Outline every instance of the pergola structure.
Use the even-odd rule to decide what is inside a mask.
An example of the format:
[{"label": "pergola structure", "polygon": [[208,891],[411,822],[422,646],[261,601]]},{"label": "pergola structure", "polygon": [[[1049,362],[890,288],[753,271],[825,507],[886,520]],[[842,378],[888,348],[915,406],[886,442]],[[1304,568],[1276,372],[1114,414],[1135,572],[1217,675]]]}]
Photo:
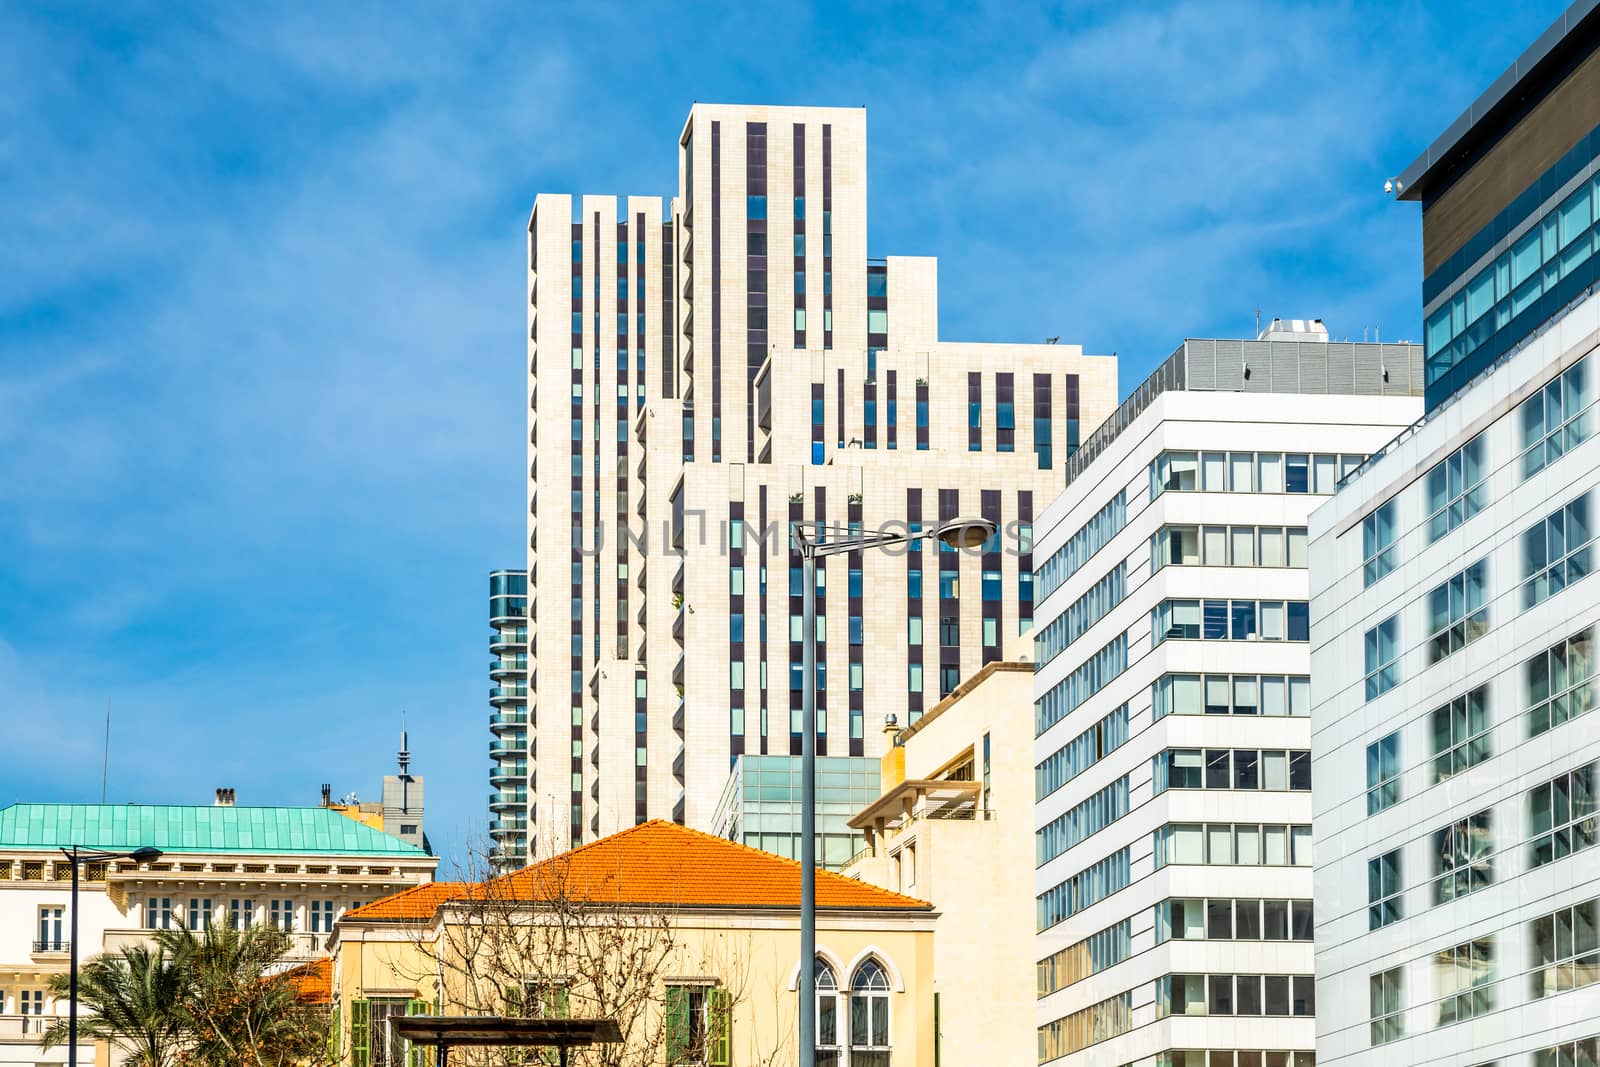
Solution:
[{"label": "pergola structure", "polygon": [[615,1019],[550,1019],[491,1016],[407,1016],[389,1020],[395,1032],[415,1045],[436,1047],[436,1067],[447,1067],[449,1048],[460,1046],[529,1047],[553,1047],[558,1049],[560,1067],[566,1067],[570,1048],[621,1042],[622,1034]]}]

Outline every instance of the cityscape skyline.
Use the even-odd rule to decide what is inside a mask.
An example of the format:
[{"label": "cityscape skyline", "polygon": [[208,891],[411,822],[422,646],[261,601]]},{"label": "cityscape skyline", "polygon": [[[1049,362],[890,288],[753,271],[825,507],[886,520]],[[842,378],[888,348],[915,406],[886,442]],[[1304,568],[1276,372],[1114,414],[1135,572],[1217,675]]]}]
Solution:
[{"label": "cityscape skyline", "polygon": [[[85,800],[82,768],[98,764],[106,699],[113,708],[110,800],[203,802],[214,787],[236,787],[244,803],[310,802],[315,782],[350,789],[337,767],[385,765],[407,711],[417,771],[430,776],[430,822],[447,863],[483,817],[483,572],[517,558],[522,346],[511,332],[519,229],[535,191],[592,187],[581,175],[598,158],[609,189],[668,194],[655,152],[564,146],[553,163],[506,164],[510,147],[581,132],[581,48],[517,73],[554,113],[516,114],[504,105],[468,144],[463,129],[487,86],[426,87],[446,63],[408,69],[414,35],[359,66],[316,46],[312,28],[286,19],[265,47],[230,54],[250,26],[136,27],[165,46],[132,48],[132,27],[73,30],[41,14],[16,16],[16,114],[68,120],[23,123],[4,155],[35,162],[0,215],[21,234],[25,270],[0,290],[0,565],[0,715],[14,742],[0,760],[0,800]],[[874,78],[845,55],[786,85],[754,72],[658,87],[653,105],[607,96],[620,127],[648,145],[698,97],[868,104],[874,226],[867,250],[937,254],[944,268],[943,334],[1034,342],[1053,335],[1093,353],[1123,352],[1122,389],[1138,384],[1181,336],[1251,336],[1251,315],[1325,314],[1335,335],[1360,340],[1368,318],[1386,337],[1419,339],[1416,217],[1378,189],[1560,10],[1556,5],[1441,27],[1439,13],[1384,13],[1423,41],[1471,33],[1474,50],[1430,49],[1425,72],[1341,47],[1338,16],[1304,16],[1326,57],[1281,35],[1245,45],[1225,32],[1251,17],[1286,29],[1281,9],[1231,7],[1209,27],[1184,8],[1158,34],[1147,12],[1093,20],[1064,43],[1042,33],[1015,82],[1032,93],[1007,117],[985,102],[995,65],[970,59],[942,84],[909,87],[903,65]],[[1141,99],[1106,88],[1050,84],[1053,47],[1061,68],[1144,34],[1151,64],[1176,53],[1190,66],[1244,47],[1265,79],[1277,64],[1314,63],[1305,87],[1248,122],[1226,112],[1261,86],[1242,75],[1180,104],[1178,73]],[[1086,155],[1166,106],[1178,114],[1090,168],[1069,161],[1044,171],[1024,142],[1070,131],[1039,118],[1074,101],[1084,106]],[[1163,205],[1143,225],[1184,224],[1164,263],[1150,263],[1138,226],[1114,241],[1086,215],[1132,219],[1139,203]],[[89,100],[109,89],[125,127],[151,126],[148,146],[82,141]],[[216,85],[229,55],[247,60],[238,98],[171,108],[170,88]],[[490,21],[438,47],[485,57],[495,86],[512,64]],[[1367,58],[1343,100],[1384,106],[1334,122],[1313,96]],[[1199,143],[1202,125],[1231,172],[1163,173]],[[1224,229],[1235,232],[1216,269],[1197,279],[1184,262]],[[1282,147],[1297,128],[1326,150],[1326,173]],[[792,46],[843,45],[846,28],[809,25]],[[148,769],[175,738],[208,758]],[[99,72],[68,83],[34,74],[99,61]],[[305,122],[298,134],[269,136],[269,121],[285,110]],[[470,235],[428,263],[440,226]],[[95,647],[102,685],[81,673],[84,647]],[[1082,203],[1064,215],[1045,201],[1060,188]],[[228,104],[240,106],[236,130],[213,140]],[[911,29],[910,40],[961,37],[946,27]],[[286,67],[296,76],[287,88],[267,90],[268,73]],[[37,107],[43,85],[65,92],[51,113]],[[183,59],[206,58],[190,82],[178,81]],[[594,25],[553,33],[559,51]],[[886,43],[862,25],[869,57]],[[958,121],[929,125],[943,101]],[[225,179],[205,189],[198,176],[214,167]],[[66,240],[74,220],[94,241]],[[318,233],[331,215],[343,236]]]}]

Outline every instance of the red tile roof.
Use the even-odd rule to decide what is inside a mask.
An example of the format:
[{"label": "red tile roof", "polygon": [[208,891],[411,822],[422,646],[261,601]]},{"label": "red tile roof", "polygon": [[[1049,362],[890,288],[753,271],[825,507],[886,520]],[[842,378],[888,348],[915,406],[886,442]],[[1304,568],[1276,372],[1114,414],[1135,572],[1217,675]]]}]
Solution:
[{"label": "red tile roof", "polygon": [[297,966],[286,973],[298,999],[305,1003],[315,1005],[330,1005],[332,1000],[332,959],[319,959]]},{"label": "red tile roof", "polygon": [[[482,895],[498,901],[531,901],[563,899],[596,903],[773,910],[798,910],[801,868],[798,862],[669,822],[654,820],[597,840],[570,851],[470,888],[459,883],[430,883],[348,912],[345,918],[397,921],[427,919],[444,900]],[[818,910],[877,909],[930,911],[928,903],[820,869],[815,880]]]}]

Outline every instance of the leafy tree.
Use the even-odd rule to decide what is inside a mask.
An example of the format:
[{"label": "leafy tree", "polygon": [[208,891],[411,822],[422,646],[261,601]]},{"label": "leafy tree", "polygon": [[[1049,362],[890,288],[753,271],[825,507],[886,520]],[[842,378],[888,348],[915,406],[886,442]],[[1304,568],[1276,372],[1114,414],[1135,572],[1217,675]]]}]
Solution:
[{"label": "leafy tree", "polygon": [[[90,1010],[79,1013],[79,1039],[105,1040],[129,1053],[132,1067],[173,1067],[186,1044],[184,995],[187,982],[184,964],[160,947],[136,945],[90,959],[80,969],[78,994],[80,1006]],[[60,1018],[52,1022],[41,1040],[45,1050],[68,1042],[69,1019]],[[69,975],[54,975],[50,989],[57,998],[69,996]]]}]

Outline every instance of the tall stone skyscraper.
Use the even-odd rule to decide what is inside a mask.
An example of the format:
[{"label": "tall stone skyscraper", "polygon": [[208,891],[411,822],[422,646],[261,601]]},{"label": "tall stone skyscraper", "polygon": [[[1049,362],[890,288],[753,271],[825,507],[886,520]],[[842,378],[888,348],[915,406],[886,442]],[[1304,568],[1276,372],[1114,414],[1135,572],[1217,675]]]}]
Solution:
[{"label": "tall stone skyscraper", "polygon": [[511,863],[658,816],[705,829],[737,755],[799,753],[801,571],[788,542],[788,522],[804,519],[870,528],[905,520],[927,529],[959,513],[990,517],[1003,531],[982,553],[954,554],[925,539],[908,551],[855,553],[829,559],[819,579],[819,753],[877,756],[886,714],[911,722],[983,662],[1019,655],[1032,619],[1031,516],[1060,490],[1064,460],[1116,404],[1115,362],[1070,345],[953,344],[938,338],[935,260],[867,257],[865,111],[858,109],[694,105],[678,139],[679,183],[674,198],[538,195],[529,223],[528,618],[526,751],[494,750],[498,847]]}]

